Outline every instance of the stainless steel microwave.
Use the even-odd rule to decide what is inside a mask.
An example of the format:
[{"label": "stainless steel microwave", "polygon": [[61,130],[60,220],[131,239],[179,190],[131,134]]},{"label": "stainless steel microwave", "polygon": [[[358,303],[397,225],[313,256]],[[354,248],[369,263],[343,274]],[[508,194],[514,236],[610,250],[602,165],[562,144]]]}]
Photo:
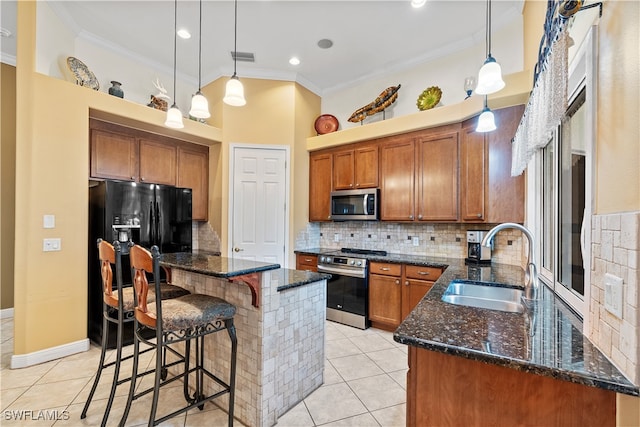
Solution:
[{"label": "stainless steel microwave", "polygon": [[379,190],[375,188],[369,189],[331,191],[331,219],[339,221],[352,220],[379,220]]}]

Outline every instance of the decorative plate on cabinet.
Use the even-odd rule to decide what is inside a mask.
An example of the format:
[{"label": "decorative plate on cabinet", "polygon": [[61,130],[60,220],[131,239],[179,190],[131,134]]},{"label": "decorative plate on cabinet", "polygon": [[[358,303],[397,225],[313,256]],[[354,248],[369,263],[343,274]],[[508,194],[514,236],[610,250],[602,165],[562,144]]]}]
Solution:
[{"label": "decorative plate on cabinet", "polygon": [[328,114],[323,114],[318,117],[315,122],[315,129],[318,134],[321,135],[333,132],[338,130],[339,124],[338,120],[335,116]]},{"label": "decorative plate on cabinet", "polygon": [[78,59],[74,57],[67,57],[67,64],[69,68],[76,78],[77,84],[86,87],[96,90],[99,90],[100,86],[98,80],[94,74],[83,62]]},{"label": "decorative plate on cabinet", "polygon": [[424,111],[432,108],[436,106],[441,99],[442,91],[438,86],[432,86],[423,91],[418,98],[416,103],[419,110]]}]

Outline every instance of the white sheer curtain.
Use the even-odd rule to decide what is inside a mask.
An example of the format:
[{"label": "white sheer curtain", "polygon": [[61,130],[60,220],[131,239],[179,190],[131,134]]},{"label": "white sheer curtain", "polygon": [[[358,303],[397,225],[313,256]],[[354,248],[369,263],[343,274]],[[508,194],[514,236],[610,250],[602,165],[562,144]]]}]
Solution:
[{"label": "white sheer curtain", "polygon": [[518,176],[525,170],[529,161],[537,150],[547,145],[555,128],[559,125],[567,109],[568,52],[568,33],[562,28],[556,40],[552,45],[551,50],[546,60],[545,64],[536,81],[524,113],[513,140],[512,151],[512,163],[511,176]]}]

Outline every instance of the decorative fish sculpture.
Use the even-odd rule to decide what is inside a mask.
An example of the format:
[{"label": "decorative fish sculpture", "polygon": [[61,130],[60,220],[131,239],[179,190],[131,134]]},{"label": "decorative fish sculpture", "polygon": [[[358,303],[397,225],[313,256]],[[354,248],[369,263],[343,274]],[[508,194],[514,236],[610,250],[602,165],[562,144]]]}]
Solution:
[{"label": "decorative fish sculpture", "polygon": [[374,101],[356,110],[347,121],[356,123],[364,120],[368,116],[381,112],[393,103],[398,98],[398,93],[397,93],[401,86],[399,83],[398,85],[389,87],[382,92],[380,94]]}]

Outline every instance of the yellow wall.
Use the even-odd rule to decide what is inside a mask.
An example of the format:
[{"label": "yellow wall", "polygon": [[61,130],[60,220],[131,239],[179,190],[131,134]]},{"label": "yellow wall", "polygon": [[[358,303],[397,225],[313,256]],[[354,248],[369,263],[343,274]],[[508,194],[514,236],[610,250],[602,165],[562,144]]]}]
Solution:
[{"label": "yellow wall", "polygon": [[603,15],[599,26],[598,94],[596,161],[596,214],[605,214],[640,210],[640,127],[638,121],[640,114],[640,3],[636,1],[607,1],[604,5]]},{"label": "yellow wall", "polygon": [[15,67],[2,63],[0,70],[0,79],[1,95],[0,106],[1,128],[0,163],[0,275],[0,309],[12,308],[14,304],[14,270],[15,204],[15,160],[16,138],[16,112],[15,108],[16,96],[16,71]]}]

